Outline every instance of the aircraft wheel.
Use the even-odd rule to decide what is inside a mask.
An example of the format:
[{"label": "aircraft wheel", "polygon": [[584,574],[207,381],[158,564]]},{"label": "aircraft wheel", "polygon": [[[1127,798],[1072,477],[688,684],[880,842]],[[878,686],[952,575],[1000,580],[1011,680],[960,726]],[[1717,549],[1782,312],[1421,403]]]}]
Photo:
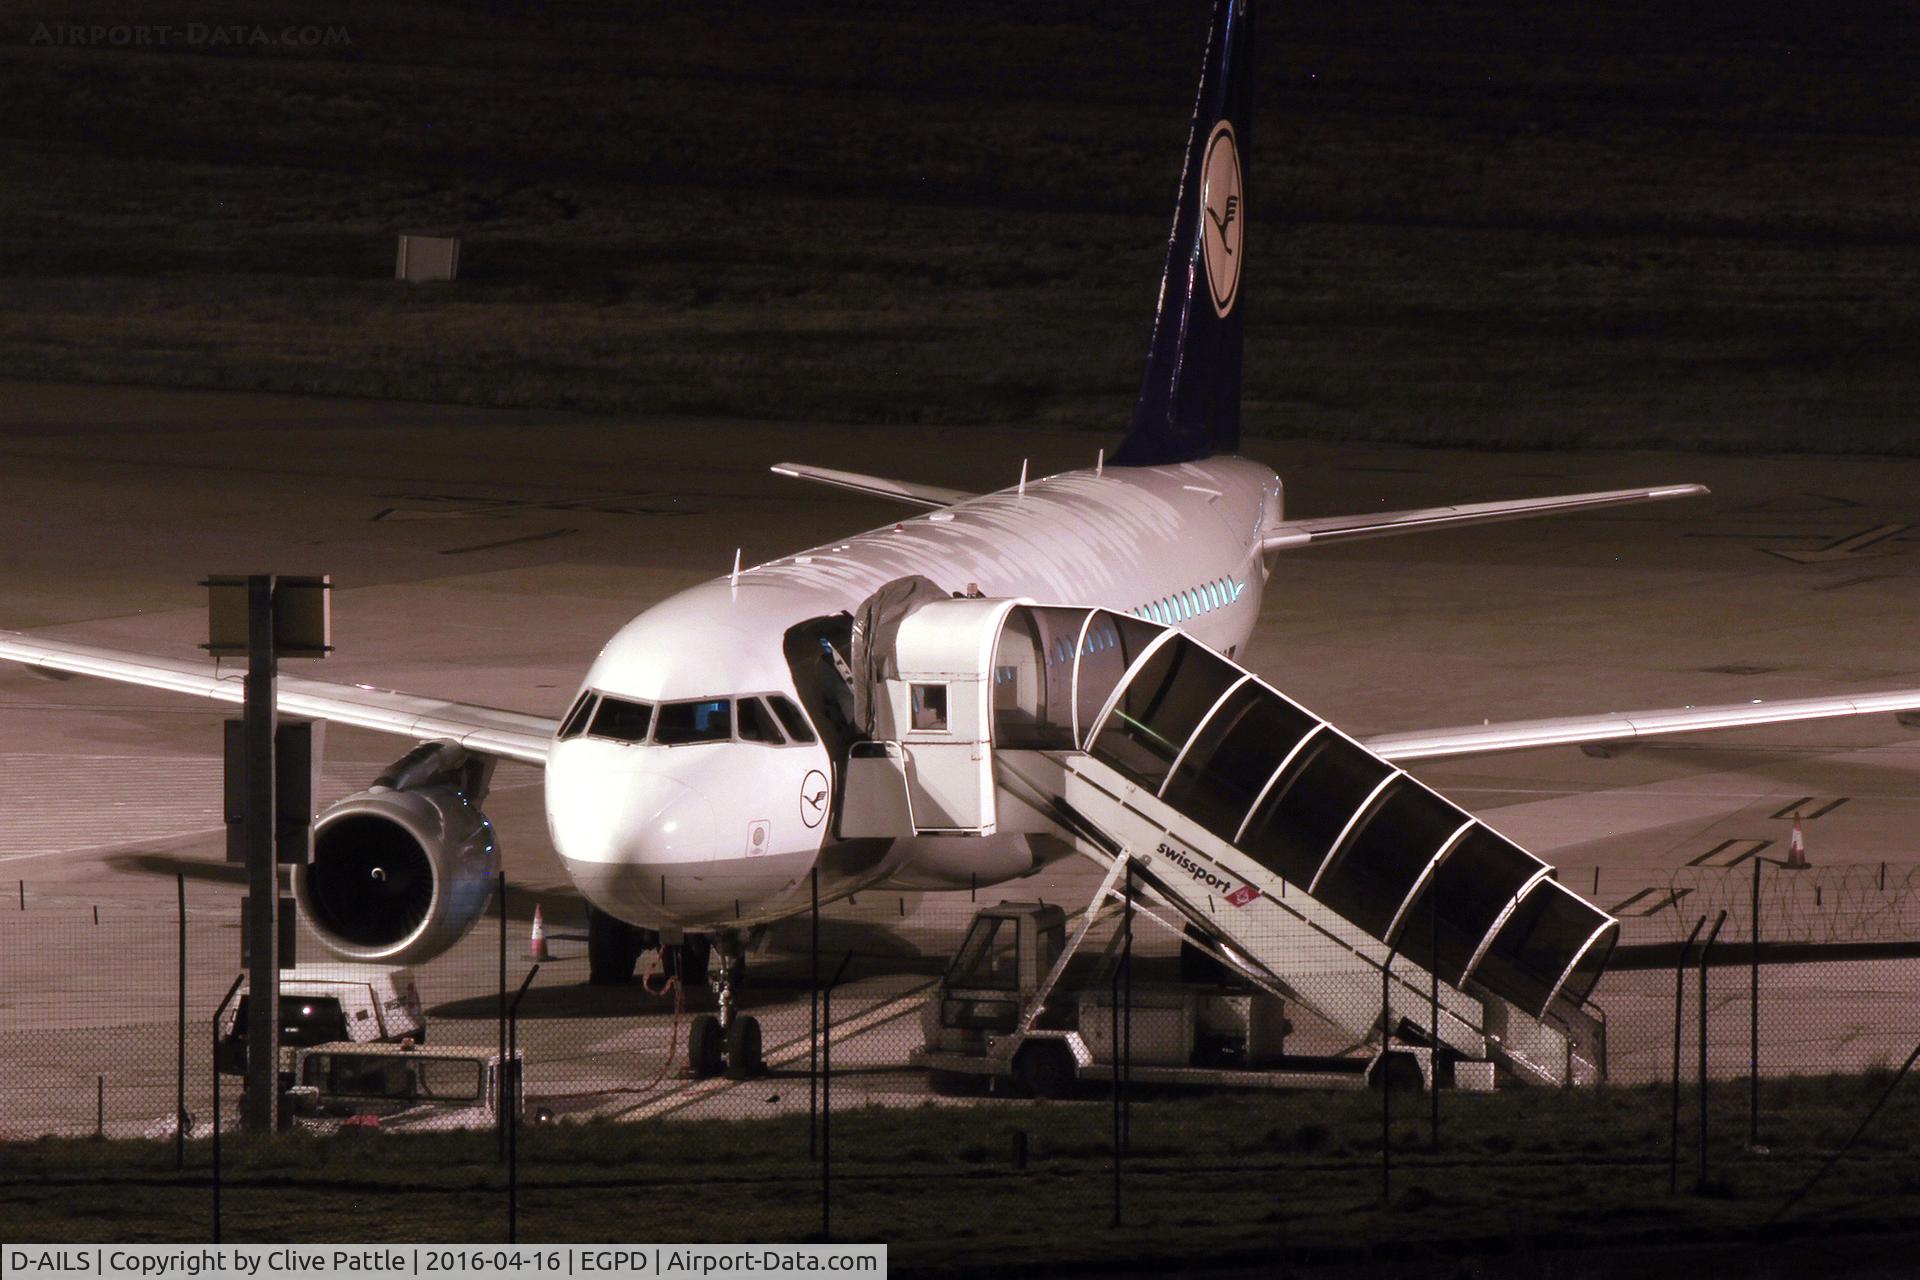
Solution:
[{"label": "aircraft wheel", "polygon": [[1013,1066],[1016,1078],[1033,1096],[1052,1099],[1066,1097],[1074,1085],[1076,1078],[1072,1056],[1064,1044],[1057,1041],[1035,1041],[1023,1046],[1016,1055]]},{"label": "aircraft wheel", "polygon": [[618,985],[630,982],[642,947],[642,931],[622,920],[589,905],[588,923],[589,980],[592,985]]},{"label": "aircraft wheel", "polygon": [[697,1079],[706,1079],[720,1074],[724,1064],[724,1036],[717,1018],[709,1013],[695,1016],[690,1025],[688,1045],[688,1059],[692,1074]]},{"label": "aircraft wheel", "polygon": [[755,1017],[741,1015],[735,1017],[726,1034],[726,1074],[733,1079],[746,1079],[762,1075],[765,1070],[762,1048],[762,1036],[760,1024]]}]

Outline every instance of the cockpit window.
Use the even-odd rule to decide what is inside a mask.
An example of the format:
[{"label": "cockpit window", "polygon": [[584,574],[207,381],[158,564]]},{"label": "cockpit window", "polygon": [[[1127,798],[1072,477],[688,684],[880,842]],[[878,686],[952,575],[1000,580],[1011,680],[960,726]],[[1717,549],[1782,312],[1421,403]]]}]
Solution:
[{"label": "cockpit window", "polygon": [[816,736],[798,707],[789,698],[775,693],[769,700],[789,736],[796,742],[811,743],[816,742]]},{"label": "cockpit window", "polygon": [[661,704],[654,740],[663,746],[729,740],[732,736],[731,700],[722,698]]},{"label": "cockpit window", "polygon": [[737,701],[738,730],[739,736],[743,741],[766,743],[780,746],[785,741],[771,713],[761,699],[743,697]]},{"label": "cockpit window", "polygon": [[578,736],[584,732],[593,700],[593,695],[589,692],[582,694],[563,722],[558,737],[563,740]]},{"label": "cockpit window", "polygon": [[653,711],[649,704],[604,697],[600,701],[592,720],[590,735],[630,743],[638,743],[645,740]]}]

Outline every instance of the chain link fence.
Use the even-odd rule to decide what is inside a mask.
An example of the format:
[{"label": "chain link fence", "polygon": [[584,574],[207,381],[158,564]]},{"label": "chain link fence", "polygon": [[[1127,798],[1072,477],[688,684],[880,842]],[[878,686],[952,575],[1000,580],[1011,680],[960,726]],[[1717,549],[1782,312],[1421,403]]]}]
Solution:
[{"label": "chain link fence", "polygon": [[[1412,971],[1356,981],[1307,948],[1278,997],[1217,978],[1162,906],[1095,911],[1034,1030],[1077,1033],[1085,1054],[1045,1063],[993,1056],[1008,1020],[1088,919],[1088,901],[1001,900],[1001,894],[861,894],[750,936],[738,1014],[758,1020],[763,1065],[749,1072],[695,1073],[688,1046],[717,1005],[714,985],[643,954],[631,984],[589,982],[585,909],[575,897],[507,892],[460,944],[409,974],[423,1034],[407,1049],[395,1037],[414,1023],[352,1005],[286,1052],[293,1134],[268,1143],[240,1133],[240,1078],[219,1047],[233,1035],[240,924],[237,886],[182,880],[175,902],[82,904],[17,881],[0,917],[6,1024],[0,1031],[0,1235],[42,1239],[36,1188],[64,1176],[65,1209],[98,1198],[101,1238],[519,1239],[883,1239],[932,1258],[1103,1259],[1191,1236],[1222,1256],[1278,1240],[1305,1249],[1412,1214],[1434,1231],[1577,1232],[1583,1202],[1621,1203],[1653,1214],[1667,1190],[1715,1189],[1757,1224],[1809,1180],[1868,1207],[1913,1190],[1920,1170],[1902,1130],[1920,1116],[1899,1074],[1914,1046],[1920,933],[1906,927],[1915,876],[1874,867],[1762,868],[1758,985],[1752,965],[1753,869],[1749,863],[1663,876],[1660,911],[1626,911],[1623,950],[1592,998],[1604,1019],[1604,1059],[1580,1088],[1557,1087],[1506,1061],[1487,1078],[1423,1042],[1414,1013],[1437,994]],[[62,1164],[94,1138],[145,1140],[112,1147],[124,1179]],[[1566,882],[1612,907],[1647,886],[1563,869]],[[1703,969],[1700,945],[1676,946],[1706,913],[1728,912]],[[1874,943],[1873,956],[1818,963],[1808,944]],[[1405,1060],[1377,1059],[1383,1022]],[[301,961],[324,963],[321,947],[302,931]],[[982,939],[989,917],[1011,932]]]}]

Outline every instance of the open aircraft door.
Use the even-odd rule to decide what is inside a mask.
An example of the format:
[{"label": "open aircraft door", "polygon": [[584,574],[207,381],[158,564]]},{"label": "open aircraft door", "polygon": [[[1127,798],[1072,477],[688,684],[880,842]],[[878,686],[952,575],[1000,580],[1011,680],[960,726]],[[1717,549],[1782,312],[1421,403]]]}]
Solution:
[{"label": "open aircraft door", "polygon": [[873,638],[874,652],[855,678],[868,680],[872,740],[854,744],[848,763],[839,834],[844,838],[921,834],[990,835],[998,829],[990,733],[997,678],[995,650],[1004,619],[1021,602],[1003,599],[946,598],[919,601],[897,615]]}]

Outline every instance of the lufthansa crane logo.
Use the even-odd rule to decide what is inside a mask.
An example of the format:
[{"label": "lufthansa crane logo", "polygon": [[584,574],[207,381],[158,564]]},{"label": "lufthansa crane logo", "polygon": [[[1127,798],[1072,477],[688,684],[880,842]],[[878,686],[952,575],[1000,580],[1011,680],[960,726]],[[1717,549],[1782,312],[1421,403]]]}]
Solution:
[{"label": "lufthansa crane logo", "polygon": [[800,794],[800,814],[803,824],[809,829],[818,828],[826,817],[829,785],[826,775],[818,770],[810,770],[803,779]]},{"label": "lufthansa crane logo", "polygon": [[1201,197],[1204,220],[1201,231],[1204,258],[1212,302],[1218,316],[1226,317],[1236,305],[1242,267],[1245,220],[1244,197],[1236,139],[1231,123],[1224,119],[1217,122],[1206,143],[1202,173]]}]

